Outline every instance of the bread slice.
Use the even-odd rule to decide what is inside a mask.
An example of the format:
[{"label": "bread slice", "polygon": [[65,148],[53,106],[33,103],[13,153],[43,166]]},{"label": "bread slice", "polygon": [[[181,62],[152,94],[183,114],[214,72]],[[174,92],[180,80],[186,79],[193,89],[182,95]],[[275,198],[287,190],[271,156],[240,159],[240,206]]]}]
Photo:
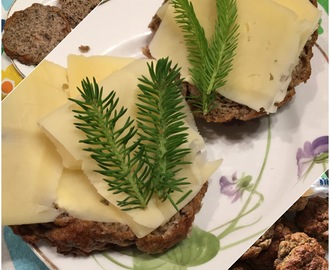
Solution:
[{"label": "bread slice", "polygon": [[100,0],[59,0],[59,4],[63,12],[68,19],[72,28],[75,28],[92,10],[102,1]]},{"label": "bread slice", "polygon": [[[195,86],[185,82],[183,93],[195,116],[196,117],[201,118],[208,122],[214,122],[223,123],[235,120],[248,121],[268,114],[262,109],[257,111],[246,106],[233,101],[226,98],[220,94],[218,94],[214,104],[214,108],[206,115],[196,112],[198,110],[194,106],[189,97],[198,95],[197,91]],[[305,46],[300,56],[299,61],[292,74],[292,78],[285,97],[281,102],[275,105],[279,108],[290,102],[295,94],[295,87],[299,85],[300,83],[305,82],[310,78],[311,72],[311,59],[313,55],[312,49],[316,42],[319,33],[315,31]],[[161,23],[161,20],[157,14],[152,17],[149,27],[154,35]],[[153,58],[147,46],[144,50],[144,54],[148,57]],[[309,0],[313,5],[317,7],[317,0]],[[164,1],[166,4],[167,0]]]},{"label": "bread slice", "polygon": [[2,39],[3,47],[6,55],[12,59],[16,59],[20,62],[26,65],[37,65],[46,57],[71,30],[69,22],[58,7],[39,4],[38,2],[23,10],[14,12],[6,21],[4,28],[4,33]]},{"label": "bread slice", "polygon": [[195,197],[165,224],[159,227],[149,234],[142,238],[137,238],[131,229],[126,225],[118,223],[107,223],[88,221],[79,219],[63,214],[57,218],[54,222],[26,225],[18,225],[10,226],[14,233],[21,236],[23,240],[33,245],[44,239],[57,249],[57,252],[65,255],[86,256],[97,251],[135,246],[141,251],[149,254],[161,253],[172,247],[179,242],[187,237],[189,233],[196,214],[198,213],[202,205],[202,200],[207,190],[208,185],[207,181]]}]

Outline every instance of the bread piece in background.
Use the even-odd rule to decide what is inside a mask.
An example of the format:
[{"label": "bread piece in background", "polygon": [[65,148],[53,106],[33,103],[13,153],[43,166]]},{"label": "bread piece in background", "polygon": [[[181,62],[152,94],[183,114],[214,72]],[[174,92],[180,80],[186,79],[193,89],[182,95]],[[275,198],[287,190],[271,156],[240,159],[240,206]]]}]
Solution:
[{"label": "bread piece in background", "polygon": [[36,3],[31,6],[23,10],[14,12],[6,21],[4,28],[4,33],[2,39],[3,47],[6,54],[9,58],[17,60],[23,64],[28,65],[36,65],[40,63],[62,39],[70,33],[71,29],[69,22],[62,12],[58,7],[39,4],[40,3]]},{"label": "bread piece in background", "polygon": [[59,4],[64,14],[68,19],[70,23],[71,28],[75,28],[96,6],[102,1],[100,0],[59,0]]},{"label": "bread piece in background", "polygon": [[26,9],[14,12],[6,21],[2,41],[5,53],[10,59],[19,61],[21,63],[29,66],[38,65],[64,38],[102,1],[100,0],[93,0],[89,1],[79,0],[59,0],[56,6],[52,6],[35,3]]}]

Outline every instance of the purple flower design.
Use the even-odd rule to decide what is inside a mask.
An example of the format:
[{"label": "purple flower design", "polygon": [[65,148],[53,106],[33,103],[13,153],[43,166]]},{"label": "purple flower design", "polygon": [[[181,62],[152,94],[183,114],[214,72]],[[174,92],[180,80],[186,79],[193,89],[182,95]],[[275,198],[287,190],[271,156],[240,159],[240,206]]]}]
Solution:
[{"label": "purple flower design", "polygon": [[232,175],[231,179],[229,179],[225,176],[222,176],[219,181],[220,187],[220,193],[221,193],[228,196],[228,197],[232,197],[232,203],[236,201],[240,198],[241,198],[245,190],[251,190],[251,189],[253,185],[249,183],[252,181],[252,177],[248,175],[249,176],[244,176],[244,174],[241,178],[237,179],[236,172]]},{"label": "purple flower design", "polygon": [[328,158],[328,136],[322,136],[315,139],[315,140],[311,142],[307,141],[305,142],[303,148],[299,148],[296,154],[296,158],[298,167],[298,177],[301,178],[302,176],[306,176],[315,164],[319,163],[323,163],[327,162]]}]

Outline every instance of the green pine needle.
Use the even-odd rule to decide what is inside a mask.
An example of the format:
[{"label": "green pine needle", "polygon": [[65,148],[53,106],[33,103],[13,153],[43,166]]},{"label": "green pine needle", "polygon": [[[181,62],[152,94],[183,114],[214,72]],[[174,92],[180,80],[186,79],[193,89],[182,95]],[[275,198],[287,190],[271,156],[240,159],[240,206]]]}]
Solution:
[{"label": "green pine needle", "polygon": [[189,128],[184,126],[184,120],[186,116],[182,111],[183,107],[183,97],[181,93],[182,80],[178,78],[180,70],[175,66],[171,69],[171,62],[166,59],[160,59],[154,68],[153,63],[148,64],[151,80],[143,76],[140,80],[142,84],[138,85],[142,93],[138,97],[140,103],[137,104],[138,108],[138,116],[137,120],[138,124],[140,137],[144,145],[149,164],[153,164],[151,172],[152,184],[156,193],[158,198],[162,201],[169,199],[175,208],[176,206],[171,197],[171,193],[175,191],[182,192],[180,187],[190,184],[185,178],[177,178],[176,174],[180,171],[179,167],[187,163],[182,160],[190,152],[190,148],[183,148],[180,146],[187,142],[188,133],[184,132]]},{"label": "green pine needle", "polygon": [[143,148],[139,147],[139,141],[135,142],[129,146],[128,144],[138,130],[132,125],[134,121],[128,117],[125,122],[124,126],[118,128],[117,123],[125,114],[127,110],[123,107],[117,110],[118,99],[115,98],[115,92],[111,91],[107,97],[103,98],[103,87],[100,90],[94,78],[93,84],[87,79],[82,81],[82,90],[78,89],[83,100],[69,99],[80,106],[81,110],[73,110],[75,116],[80,122],[75,123],[75,126],[86,134],[86,139],[79,141],[91,147],[83,149],[91,153],[91,157],[96,161],[100,168],[97,172],[101,173],[105,178],[109,185],[109,190],[118,193],[124,192],[129,196],[117,204],[125,208],[128,204],[132,208],[146,208],[148,197],[148,191],[144,185],[144,179],[148,175],[148,171],[143,167],[143,159],[139,159],[143,154]]},{"label": "green pine needle", "polygon": [[186,45],[188,52],[188,59],[192,67],[189,70],[191,74],[192,80],[198,91],[200,96],[194,98],[194,105],[201,110],[203,114],[207,114],[212,108],[216,95],[216,89],[225,85],[227,76],[232,68],[232,61],[235,54],[235,50],[237,46],[238,34],[238,26],[236,22],[237,14],[236,0],[216,0],[217,17],[213,35],[210,40],[207,40],[204,29],[200,24],[196,16],[192,3],[188,0],[172,0],[176,15],[175,18],[183,32]]},{"label": "green pine needle", "polygon": [[[167,59],[159,59],[155,67],[152,62],[148,67],[151,79],[143,76],[139,79],[141,83],[138,86],[141,91],[138,96],[138,115],[136,121],[127,116],[124,126],[118,127],[117,121],[125,117],[127,109],[123,108],[117,109],[118,101],[115,91],[111,91],[108,96],[103,97],[103,88],[99,89],[95,79],[91,82],[87,79],[82,81],[82,90],[78,89],[83,100],[69,99],[79,106],[80,110],[72,110],[79,121],[74,125],[85,133],[86,139],[79,141],[89,146],[83,150],[91,152],[91,156],[97,163],[100,169],[96,171],[103,175],[109,186],[109,190],[116,194],[125,192],[126,198],[116,203],[124,210],[129,210],[137,208],[145,208],[152,196],[156,196],[159,200],[164,201],[168,199],[178,211],[177,204],[192,192],[190,191],[183,195],[178,202],[174,202],[171,195],[174,192],[183,192],[181,187],[191,184],[184,178],[178,178],[177,173],[181,170],[182,166],[189,163],[184,161],[185,156],[190,153],[190,149],[182,147],[187,141],[188,133],[184,132],[189,128],[184,126],[183,99],[181,92],[182,80],[178,79],[180,70],[177,66],[171,67],[171,62]],[[133,137],[138,139],[132,142]]]}]

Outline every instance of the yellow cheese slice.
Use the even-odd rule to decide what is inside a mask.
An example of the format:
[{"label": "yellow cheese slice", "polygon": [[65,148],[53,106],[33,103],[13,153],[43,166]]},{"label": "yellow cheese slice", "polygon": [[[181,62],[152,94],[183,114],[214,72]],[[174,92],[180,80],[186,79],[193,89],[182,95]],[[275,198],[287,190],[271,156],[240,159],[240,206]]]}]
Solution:
[{"label": "yellow cheese slice", "polygon": [[275,2],[289,9],[295,13],[298,16],[299,20],[306,20],[308,21],[315,24],[315,27],[318,23],[317,21],[316,25],[315,23],[315,17],[318,17],[320,14],[319,10],[315,8],[315,7],[310,1],[292,0],[288,1],[284,0],[272,0]]},{"label": "yellow cheese slice", "polygon": [[38,222],[48,222],[53,220],[61,212],[54,209],[53,204],[56,197],[56,191],[58,183],[62,173],[62,169],[61,160],[54,147],[39,128],[37,124],[38,120],[46,115],[51,111],[67,102],[67,92],[62,88],[67,82],[65,69],[59,66],[44,60],[30,75],[17,86],[13,92],[2,101],[2,219],[3,225],[20,224],[26,224]]},{"label": "yellow cheese slice", "polygon": [[[228,76],[226,85],[217,92],[234,101],[248,106],[258,111],[263,107],[268,113],[276,112],[275,103],[283,100],[291,78],[291,74],[298,61],[303,46],[316,28],[321,13],[307,0],[291,1],[256,0],[256,1],[237,0],[239,32],[238,45],[233,63],[233,69]],[[149,46],[150,51],[153,57],[158,58],[169,56],[172,61],[179,64],[182,68],[182,73],[188,82],[192,82],[188,70],[190,65],[187,59],[187,53],[182,33],[174,18],[173,8],[170,4],[165,12],[161,10],[160,15],[163,20]],[[208,20],[199,19],[207,35],[214,28],[215,7],[215,0],[211,0],[208,4],[198,0],[192,0],[198,18],[212,18]],[[291,2],[285,5],[284,2]]]},{"label": "yellow cheese slice", "polygon": [[[72,112],[73,104],[68,103],[55,111],[40,121],[39,123],[50,137],[56,138],[56,145],[60,145],[78,161],[81,162],[82,169],[98,192],[103,197],[116,207],[117,201],[123,199],[123,194],[113,194],[109,192],[107,183],[103,180],[103,176],[95,172],[98,168],[94,160],[90,158],[88,153],[82,150],[84,145],[77,143],[85,137],[83,133],[75,128],[74,123],[76,121]],[[119,71],[115,72],[100,83],[104,90],[104,95],[114,89],[119,100],[119,107],[123,106],[128,108],[127,114],[135,118],[137,113],[135,103],[137,100],[137,89],[138,79],[142,74],[147,76],[147,60],[140,59],[135,61]],[[193,191],[179,206],[180,209],[191,200],[199,191],[204,182],[211,176],[221,163],[221,161],[208,162],[200,152],[204,145],[203,140],[197,130],[190,112],[186,106],[186,109],[190,116],[187,119],[187,125],[190,127],[188,147],[192,147],[192,152],[190,157],[193,161],[193,164],[184,166],[178,177],[183,176],[187,178],[192,185],[186,188]],[[154,198],[145,210],[133,210],[122,213],[122,217],[128,222],[130,227],[138,237],[142,237],[169,220],[176,212],[172,205],[168,202],[164,203],[160,203]],[[173,199],[176,200],[183,194],[176,194]],[[82,219],[86,213],[81,213]],[[61,125],[57,124],[61,118]],[[66,158],[66,156],[61,157]]]},{"label": "yellow cheese slice", "polygon": [[107,203],[105,199],[101,196],[91,184],[89,180],[81,170],[70,170],[64,169],[63,173],[59,181],[57,192],[57,197],[55,202],[58,207],[69,214],[70,216],[84,220],[99,222],[107,222],[105,223],[114,222],[119,223],[133,227],[138,235],[145,235],[150,233],[150,229],[135,223],[131,218],[124,214],[116,207]]},{"label": "yellow cheese slice", "polygon": [[[306,20],[300,20],[296,13],[290,9],[269,0],[259,0],[253,1],[253,4],[243,0],[237,1],[239,16],[238,14],[239,32],[238,46],[236,52],[236,56],[233,62],[233,69],[228,76],[226,85],[217,92],[232,100],[245,105],[258,111],[263,108],[270,113],[274,113],[277,109],[275,103],[283,100],[287,92],[287,89],[291,80],[291,75],[299,60],[299,56],[306,42],[315,29],[319,18],[319,14],[314,6],[310,6],[307,10],[314,14],[313,22]],[[298,7],[309,0],[297,1],[294,7]]]},{"label": "yellow cheese slice", "polygon": [[118,70],[122,68],[136,59],[132,58],[126,57],[102,56],[91,56],[87,57],[82,55],[69,55],[67,60],[68,72],[68,77],[70,93],[70,97],[76,97],[79,93],[76,87],[81,87],[81,80],[87,77],[91,78],[95,77],[96,81],[100,81],[109,75],[113,72]]},{"label": "yellow cheese slice", "polygon": [[306,24],[306,29],[309,29],[306,31],[301,33],[300,48],[300,50],[302,50],[305,44],[310,37],[311,33],[309,32],[314,29],[315,31],[318,27],[318,25],[320,17],[320,11],[309,1],[293,0],[289,1],[281,0],[272,0],[275,2],[289,9],[296,14],[297,18],[297,20],[301,25]]},{"label": "yellow cheese slice", "polygon": [[[41,130],[43,131],[56,147],[57,152],[59,153],[62,159],[62,163],[65,168],[72,170],[81,170],[82,162],[80,156],[81,151],[80,147],[76,146],[77,145],[72,145],[69,152],[63,143],[69,137],[63,132],[61,132],[63,125],[66,125],[68,120],[72,125],[75,121],[70,117],[68,112],[71,112],[70,103],[66,103],[65,105],[56,109],[56,114],[52,112],[46,117],[47,121],[45,121],[42,119],[38,119],[39,125]],[[73,130],[79,134],[80,137],[80,131],[78,130]],[[54,134],[58,134],[55,137]],[[62,143],[58,142],[61,141]]]},{"label": "yellow cheese slice", "polygon": [[124,221],[121,217],[118,208],[106,204],[103,197],[99,195],[95,189],[91,184],[84,173],[80,170],[69,170],[65,169],[60,179],[57,191],[57,195],[56,204],[59,208],[64,210],[74,217],[87,220],[102,222],[117,222],[124,223]]}]

